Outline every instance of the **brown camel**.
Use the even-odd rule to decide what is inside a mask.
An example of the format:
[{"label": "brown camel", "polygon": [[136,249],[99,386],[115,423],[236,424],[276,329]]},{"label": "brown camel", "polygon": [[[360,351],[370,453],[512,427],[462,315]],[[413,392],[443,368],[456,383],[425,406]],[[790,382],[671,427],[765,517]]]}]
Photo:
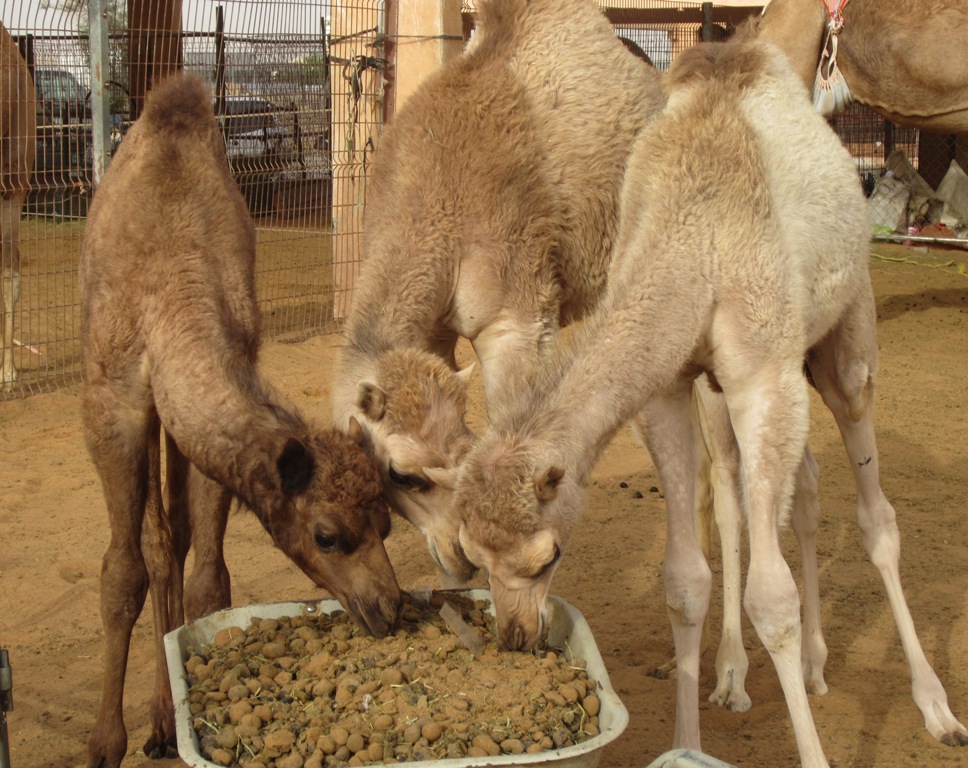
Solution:
[{"label": "brown camel", "polygon": [[[316,429],[280,399],[257,373],[258,313],[254,289],[255,233],[243,199],[227,169],[224,146],[211,107],[211,93],[201,81],[177,76],[158,85],[149,95],[143,115],[128,133],[97,192],[87,224],[80,263],[85,387],[83,410],[86,441],[104,488],[112,534],[101,573],[101,612],[105,636],[105,675],[100,709],[88,745],[91,766],[116,768],[125,756],[127,737],[122,715],[122,697],[130,635],[150,587],[156,636],[156,688],[152,704],[152,734],[144,749],[149,756],[174,756],[174,715],[162,642],[163,634],[182,622],[230,604],[229,578],[221,552],[230,496],[234,495],[256,514],[274,541],[317,585],[333,593],[361,625],[376,635],[386,634],[396,622],[401,593],[382,541],[390,528],[378,473],[359,443],[336,429]],[[160,434],[165,434],[169,504],[163,504]],[[196,564],[182,594],[182,568],[189,545],[196,548]]]},{"label": "brown camel", "polygon": [[0,248],[0,307],[2,311],[0,383],[6,390],[18,379],[18,373],[13,356],[15,307],[20,295],[21,261],[19,248],[20,218],[34,166],[36,147],[36,106],[33,80],[16,44],[4,26],[0,22],[0,237],[2,241]]},{"label": "brown camel", "polygon": [[[637,137],[626,173],[618,238],[602,309],[570,353],[533,374],[514,410],[493,421],[460,467],[455,498],[463,519],[459,539],[470,561],[488,571],[502,643],[511,648],[529,648],[543,635],[545,597],[581,508],[582,488],[600,452],[625,421],[644,411],[647,443],[666,490],[668,531],[663,573],[678,662],[675,746],[700,749],[698,698],[700,637],[709,599],[712,578],[693,526],[696,456],[691,419],[694,380],[704,374],[721,390],[742,460],[739,469],[751,551],[744,603],[755,629],[773,659],[785,695],[804,768],[828,765],[810,713],[801,663],[801,627],[797,589],[779,546],[778,531],[790,509],[798,468],[804,463],[808,422],[804,364],[840,428],[858,488],[858,517],[869,557],[883,575],[898,622],[909,619],[898,576],[899,544],[894,510],[882,493],[872,415],[873,382],[876,372],[875,311],[867,265],[869,229],[866,205],[850,155],[804,96],[785,56],[762,40],[700,45],[678,58],[666,77],[667,108]],[[912,667],[918,704],[931,700],[931,732],[964,743],[968,733],[951,715],[942,686],[927,664]]]},{"label": "brown camel", "polygon": [[365,214],[364,259],[345,330],[346,341],[334,392],[334,414],[343,427],[351,416],[360,419],[383,477],[387,501],[424,533],[433,558],[457,584],[475,572],[459,548],[451,497],[456,468],[473,439],[464,421],[466,374],[455,373],[454,349],[459,337],[469,338],[481,364],[489,412],[515,399],[508,372],[554,345],[559,328],[588,314],[604,292],[622,174],[634,136],[661,105],[657,72],[625,49],[599,8],[590,0],[487,0],[479,4],[479,26],[469,50],[426,80],[392,120],[378,146]]},{"label": "brown camel", "polygon": [[[842,8],[842,28],[836,35],[836,62],[840,75],[835,72],[815,91],[815,99],[833,110],[842,110],[852,98],[897,123],[936,133],[968,133],[968,57],[964,56],[965,32],[968,27],[968,3],[963,0],[930,0],[891,2],[880,0],[849,0]],[[807,89],[814,89],[831,14],[822,0],[769,0],[760,19],[760,36],[783,49]]]}]

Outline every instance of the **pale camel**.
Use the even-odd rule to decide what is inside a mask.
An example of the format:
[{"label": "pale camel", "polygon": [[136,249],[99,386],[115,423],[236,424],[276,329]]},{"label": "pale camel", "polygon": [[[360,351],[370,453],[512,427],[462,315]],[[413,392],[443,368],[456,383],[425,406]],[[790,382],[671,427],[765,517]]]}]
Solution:
[{"label": "pale camel", "polygon": [[[894,510],[881,492],[871,405],[876,364],[875,312],[867,267],[868,221],[865,201],[850,155],[804,97],[785,57],[762,40],[700,45],[680,56],[667,75],[668,106],[638,137],[626,174],[618,240],[603,308],[573,353],[534,375],[514,411],[494,420],[461,465],[455,497],[463,519],[459,538],[469,560],[488,571],[502,643],[509,648],[530,648],[542,635],[546,594],[581,508],[582,488],[600,452],[623,423],[644,411],[647,444],[664,485],[668,509],[668,534],[663,572],[678,661],[675,746],[699,749],[698,684],[700,639],[712,581],[693,524],[697,462],[691,417],[694,380],[704,373],[722,390],[741,457],[740,473],[751,551],[744,606],[774,662],[789,708],[803,766],[827,766],[809,708],[801,662],[801,628],[797,590],[778,543],[778,530],[790,508],[798,467],[804,463],[808,420],[804,363],[841,430],[859,490],[858,516],[869,556],[884,576],[895,615],[910,621],[898,584],[899,545]],[[963,741],[968,733],[949,712],[943,689],[933,672],[917,684],[932,703],[930,730]]]},{"label": "pale camel", "polygon": [[625,49],[599,8],[589,0],[486,0],[479,4],[479,24],[470,49],[426,80],[392,120],[376,151],[364,222],[364,259],[345,329],[345,346],[334,392],[334,414],[344,427],[353,415],[361,421],[382,472],[387,501],[422,531],[447,583],[462,583],[475,571],[460,551],[451,499],[455,469],[473,440],[465,422],[465,374],[455,373],[454,349],[459,336],[469,339],[480,362],[489,411],[514,398],[509,371],[553,346],[560,327],[583,317],[602,298],[617,219],[617,204],[623,170],[634,136],[662,104],[657,72]]},{"label": "pale camel", "polygon": [[849,0],[842,8],[842,29],[835,35],[837,72],[818,83],[818,70],[831,16],[822,0],[769,0],[759,23],[759,35],[784,50],[803,83],[812,91],[816,85],[815,99],[830,112],[844,109],[851,99],[867,106],[896,123],[938,133],[968,133],[968,58],[964,54],[964,30],[968,28],[968,2],[941,0],[920,0],[916,2],[883,2],[879,0]]},{"label": "pale camel", "polygon": [[20,223],[22,208],[26,198],[34,165],[36,149],[36,108],[34,82],[14,40],[4,26],[0,23],[0,237],[2,241],[0,248],[0,308],[2,312],[0,382],[5,389],[9,389],[19,376],[14,358],[14,316],[21,289]]},{"label": "pale camel", "polygon": [[[337,429],[313,427],[277,396],[257,372],[258,312],[254,290],[255,233],[243,200],[228,170],[221,136],[212,111],[211,94],[201,81],[175,76],[150,92],[143,115],[127,134],[96,194],[85,231],[80,267],[85,386],[83,412],[86,441],[104,488],[112,534],[101,572],[101,612],[105,636],[105,674],[100,709],[88,743],[90,766],[116,768],[125,756],[128,742],[121,709],[130,635],[150,587],[156,638],[156,688],[151,707],[152,733],[143,751],[151,757],[174,756],[174,712],[161,638],[169,629],[231,603],[229,577],[221,551],[229,504],[233,494],[256,514],[274,541],[317,585],[331,592],[360,624],[375,634],[386,634],[396,622],[401,593],[382,541],[389,531],[389,514],[381,496],[379,475],[361,446]],[[165,435],[169,500],[163,504],[160,435]],[[189,545],[196,549],[195,566],[182,594],[183,566]]]}]

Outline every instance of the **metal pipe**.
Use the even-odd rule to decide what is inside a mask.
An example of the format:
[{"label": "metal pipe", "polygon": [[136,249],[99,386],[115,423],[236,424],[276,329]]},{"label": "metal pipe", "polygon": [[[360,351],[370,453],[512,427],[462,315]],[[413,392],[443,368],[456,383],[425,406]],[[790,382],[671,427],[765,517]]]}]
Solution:
[{"label": "metal pipe", "polygon": [[93,181],[96,188],[107,171],[111,158],[111,121],[110,96],[108,85],[110,78],[110,45],[108,16],[109,12],[108,3],[104,0],[89,0],[89,30],[90,80],[92,117]]},{"label": "metal pipe", "polygon": [[6,649],[0,648],[0,768],[11,768],[6,712],[13,709],[12,688],[12,671],[10,666],[8,653]]}]

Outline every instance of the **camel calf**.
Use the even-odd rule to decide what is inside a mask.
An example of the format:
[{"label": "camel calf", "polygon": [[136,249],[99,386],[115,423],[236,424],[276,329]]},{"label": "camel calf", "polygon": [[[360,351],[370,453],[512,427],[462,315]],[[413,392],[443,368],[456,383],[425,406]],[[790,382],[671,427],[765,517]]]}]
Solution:
[{"label": "camel calf", "polygon": [[377,150],[364,221],[364,260],[345,329],[345,345],[334,389],[334,415],[344,428],[352,417],[360,420],[382,474],[387,501],[424,534],[446,583],[464,582],[475,573],[459,548],[451,495],[457,467],[474,439],[465,423],[467,372],[457,373],[454,351],[459,336],[470,340],[482,367],[488,412],[514,400],[511,371],[553,347],[560,327],[586,316],[604,293],[624,167],[635,135],[661,106],[657,72],[626,50],[592,0],[484,0],[478,4],[479,24],[472,46],[423,83],[389,124]]},{"label": "camel calf", "polygon": [[[188,619],[230,604],[228,575],[221,552],[229,501],[233,494],[256,514],[276,544],[318,585],[332,592],[360,624],[379,636],[387,633],[396,622],[401,594],[382,541],[389,531],[389,516],[381,495],[379,475],[359,443],[337,430],[314,428],[276,395],[257,373],[258,315],[254,289],[255,234],[245,203],[227,169],[224,146],[211,108],[211,93],[199,80],[175,77],[152,89],[140,120],[130,129],[97,193],[87,223],[80,266],[85,386],[83,410],[86,441],[103,486],[112,532],[101,573],[101,612],[105,635],[105,675],[100,709],[89,742],[90,766],[118,767],[128,747],[122,715],[122,696],[130,635],[150,586],[156,634],[156,689],[152,705],[152,733],[144,752],[150,756],[174,756],[174,716],[162,642],[164,633]],[[162,503],[160,437],[166,435],[169,508]],[[196,548],[196,565],[182,595],[182,570],[189,543]]]},{"label": "camel calf", "polygon": [[[809,708],[801,663],[801,630],[797,589],[779,546],[778,531],[789,510],[798,466],[804,461],[808,418],[804,361],[842,433],[858,487],[858,516],[870,558],[882,573],[897,616],[911,616],[897,607],[899,546],[894,510],[881,491],[872,417],[873,382],[876,370],[875,312],[868,270],[867,206],[850,155],[809,102],[783,54],[764,42],[739,41],[692,48],[676,60],[666,79],[667,107],[637,138],[626,174],[617,243],[602,309],[574,351],[534,378],[515,411],[495,420],[461,465],[455,497],[462,519],[459,539],[470,562],[488,570],[502,643],[511,648],[530,648],[542,634],[545,597],[582,505],[582,487],[602,449],[627,420],[644,411],[647,444],[667,494],[668,534],[663,572],[678,661],[675,747],[700,748],[698,698],[700,640],[712,579],[693,527],[696,453],[690,416],[695,378],[704,374],[722,391],[742,461],[739,470],[751,552],[744,602],[755,629],[774,661],[789,708],[803,767],[827,766]],[[963,730],[948,711],[943,689],[926,663],[915,668],[923,691],[949,728]]]},{"label": "camel calf", "polygon": [[19,378],[13,353],[15,307],[20,295],[21,267],[19,240],[21,211],[28,192],[36,154],[36,100],[33,80],[16,44],[4,26],[0,23],[0,240],[0,283],[0,309],[2,313],[0,375],[0,385],[7,389]]}]

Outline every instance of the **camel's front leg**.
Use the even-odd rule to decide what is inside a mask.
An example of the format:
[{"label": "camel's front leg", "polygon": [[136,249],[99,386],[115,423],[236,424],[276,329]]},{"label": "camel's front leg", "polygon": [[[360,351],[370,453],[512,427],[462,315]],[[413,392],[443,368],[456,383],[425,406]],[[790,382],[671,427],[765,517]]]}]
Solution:
[{"label": "camel's front leg", "polygon": [[674,747],[700,750],[698,687],[701,640],[710,597],[711,573],[698,541],[694,523],[694,501],[696,470],[695,440],[690,420],[691,384],[649,402],[644,412],[646,441],[664,488],[667,508],[667,539],[663,569],[667,606],[674,638],[676,662],[676,714]]},{"label": "camel's front leg", "polygon": [[911,672],[913,697],[924,717],[926,728],[935,739],[947,745],[968,747],[968,730],[951,712],[943,686],[924,654],[902,588],[899,571],[900,543],[895,510],[885,496],[879,482],[879,459],[873,423],[873,380],[876,367],[876,348],[873,307],[872,302],[853,309],[842,322],[811,354],[808,361],[815,385],[837,421],[854,475],[858,494],[857,516],[868,556],[881,575]]},{"label": "camel's front leg", "polygon": [[171,531],[162,500],[160,446],[160,425],[156,424],[152,429],[149,454],[147,500],[141,538],[142,553],[148,570],[154,623],[155,659],[155,687],[150,706],[151,733],[143,748],[145,755],[152,759],[177,757],[174,710],[163,636],[177,624],[172,617],[171,601],[174,564]]},{"label": "camel's front leg", "polygon": [[85,422],[87,443],[102,483],[111,527],[111,538],[103,559],[100,580],[100,607],[104,636],[104,675],[100,707],[88,741],[89,768],[118,768],[126,754],[127,734],[123,720],[122,700],[131,633],[144,605],[148,587],[148,574],[141,551],[141,534],[148,480],[146,426],[116,418],[112,395],[90,385],[85,400]]},{"label": "camel's front leg", "polygon": [[750,561],[744,602],[746,610],[761,640],[772,658],[788,705],[803,768],[827,768],[828,764],[824,755],[808,703],[801,663],[801,630],[799,597],[796,586],[779,544],[779,528],[791,504],[796,469],[803,456],[808,425],[806,385],[801,376],[799,360],[739,372],[728,379],[721,377],[742,459],[742,481],[745,494],[750,542]]},{"label": "camel's front leg", "polygon": [[185,590],[185,619],[190,622],[231,605],[231,585],[230,576],[224,557],[224,539],[232,496],[226,488],[203,474],[193,466],[189,472],[191,536],[195,554],[194,565]]}]

